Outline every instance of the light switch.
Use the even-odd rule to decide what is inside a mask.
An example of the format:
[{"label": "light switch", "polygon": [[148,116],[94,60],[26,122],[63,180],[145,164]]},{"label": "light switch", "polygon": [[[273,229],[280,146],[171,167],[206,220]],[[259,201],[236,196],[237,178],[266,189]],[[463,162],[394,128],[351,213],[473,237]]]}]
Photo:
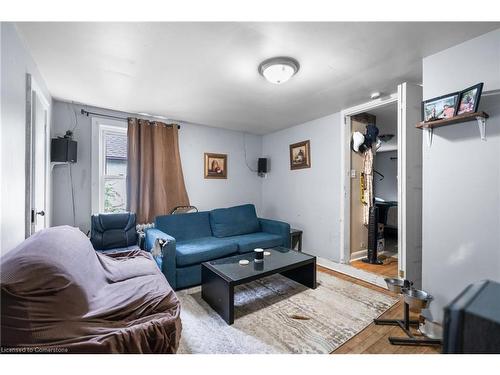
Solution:
[{"label": "light switch", "polygon": [[351,172],[351,178],[354,178],[352,179],[356,178],[356,170],[352,169]]}]

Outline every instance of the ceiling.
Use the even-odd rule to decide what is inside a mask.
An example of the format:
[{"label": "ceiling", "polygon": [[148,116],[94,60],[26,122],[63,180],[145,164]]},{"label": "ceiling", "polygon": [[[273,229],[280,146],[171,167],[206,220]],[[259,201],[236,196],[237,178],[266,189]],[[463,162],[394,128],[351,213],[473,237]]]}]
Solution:
[{"label": "ceiling", "polygon": [[[369,94],[374,91],[389,93],[396,91],[396,85],[403,81],[421,83],[423,57],[500,27],[500,23],[281,23],[41,23],[17,23],[18,29],[25,40],[54,98],[134,113],[144,112],[180,120],[260,134],[264,134],[311,120],[369,100]],[[278,55],[292,56],[300,62],[301,68],[297,75],[283,85],[271,85],[258,74],[257,67],[264,59]]]},{"label": "ceiling", "polygon": [[397,112],[397,102],[394,102],[387,105],[375,108],[368,111],[372,115],[376,116],[376,125],[379,130],[379,135],[388,134],[392,134],[395,136],[388,141],[382,143],[381,147],[376,151],[379,152],[397,150],[398,133],[397,130],[398,119]]},{"label": "ceiling", "polygon": [[366,111],[376,117],[376,126],[379,128],[380,134],[397,134],[397,101],[389,104],[372,109]]}]

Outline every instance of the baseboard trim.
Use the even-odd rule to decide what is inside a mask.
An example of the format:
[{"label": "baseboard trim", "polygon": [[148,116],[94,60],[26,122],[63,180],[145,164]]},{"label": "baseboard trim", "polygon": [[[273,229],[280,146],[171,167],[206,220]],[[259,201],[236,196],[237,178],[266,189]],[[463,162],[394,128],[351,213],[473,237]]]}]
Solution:
[{"label": "baseboard trim", "polygon": [[350,259],[351,261],[356,260],[363,258],[367,256],[367,249],[363,249],[365,250],[361,250],[351,253],[350,255]]},{"label": "baseboard trim", "polygon": [[329,269],[361,280],[385,289],[387,289],[387,285],[385,281],[383,276],[373,274],[363,270],[358,269],[349,265],[335,262],[319,257],[317,257],[317,264],[321,266]]},{"label": "baseboard trim", "polygon": [[[366,250],[359,250],[361,251],[357,251],[351,254],[350,259],[350,261],[360,260],[361,259],[367,257],[368,251]],[[396,253],[390,252],[383,250],[385,251],[378,252],[378,255],[385,255],[385,256],[397,258],[398,256],[398,254]]]}]

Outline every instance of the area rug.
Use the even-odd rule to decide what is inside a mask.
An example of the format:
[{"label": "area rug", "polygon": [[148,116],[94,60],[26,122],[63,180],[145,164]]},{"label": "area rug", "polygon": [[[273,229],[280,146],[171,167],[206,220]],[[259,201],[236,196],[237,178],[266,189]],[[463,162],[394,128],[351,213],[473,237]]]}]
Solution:
[{"label": "area rug", "polygon": [[228,325],[201,297],[201,286],[177,292],[181,303],[182,334],[178,353],[220,354],[229,353],[239,354],[276,353],[330,353],[362,330],[395,303],[398,299],[322,272],[318,272],[318,287],[314,291],[281,275],[274,275],[235,288],[235,320],[233,325]]}]

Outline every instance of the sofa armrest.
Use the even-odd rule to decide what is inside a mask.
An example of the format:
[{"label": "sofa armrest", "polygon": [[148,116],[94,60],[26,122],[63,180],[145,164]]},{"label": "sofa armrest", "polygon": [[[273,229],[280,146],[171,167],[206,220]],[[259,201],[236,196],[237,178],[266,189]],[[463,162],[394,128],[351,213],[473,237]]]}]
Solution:
[{"label": "sofa armrest", "polygon": [[161,270],[167,279],[172,288],[176,290],[176,240],[171,236],[155,228],[150,228],[145,231],[145,236],[146,250],[150,252],[154,246],[157,239],[160,239],[164,241],[161,252],[162,252],[161,259]]},{"label": "sofa armrest", "polygon": [[290,225],[287,223],[275,220],[259,218],[259,222],[262,230],[264,232],[280,235],[283,237],[283,246],[290,249]]}]

